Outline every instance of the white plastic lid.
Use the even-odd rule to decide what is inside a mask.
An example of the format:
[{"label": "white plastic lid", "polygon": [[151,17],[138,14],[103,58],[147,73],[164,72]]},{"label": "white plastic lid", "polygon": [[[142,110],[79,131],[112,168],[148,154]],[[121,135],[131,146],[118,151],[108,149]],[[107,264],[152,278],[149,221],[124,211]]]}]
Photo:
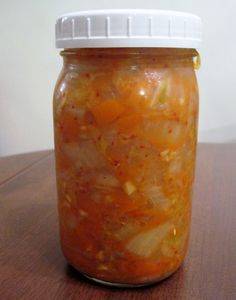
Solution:
[{"label": "white plastic lid", "polygon": [[201,42],[201,19],[197,16],[192,14],[173,11],[157,10],[144,10],[128,9],[115,10],[104,10],[84,11],[66,14],[59,17],[56,23],[56,48],[89,48],[132,47],[156,47],[179,48],[198,48]]}]

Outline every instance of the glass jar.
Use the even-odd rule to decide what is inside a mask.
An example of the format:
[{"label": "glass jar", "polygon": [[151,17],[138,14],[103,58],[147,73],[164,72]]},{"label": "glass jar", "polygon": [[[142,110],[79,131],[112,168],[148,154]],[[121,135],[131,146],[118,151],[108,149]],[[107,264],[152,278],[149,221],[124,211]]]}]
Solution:
[{"label": "glass jar", "polygon": [[195,49],[179,48],[151,48],[147,47],[117,48],[68,48],[61,52],[64,61],[64,65],[54,92],[54,113],[55,147],[60,233],[62,250],[68,262],[84,275],[99,282],[121,286],[140,286],[159,281],[168,276],[178,269],[184,259],[188,241],[191,211],[191,201],[196,152],[198,111],[198,90],[194,67],[194,60],[198,55]]}]

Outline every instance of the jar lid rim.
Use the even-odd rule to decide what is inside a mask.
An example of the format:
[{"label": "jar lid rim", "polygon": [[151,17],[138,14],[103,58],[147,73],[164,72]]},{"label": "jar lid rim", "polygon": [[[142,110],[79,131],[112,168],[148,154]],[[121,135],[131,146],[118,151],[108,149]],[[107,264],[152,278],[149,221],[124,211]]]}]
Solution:
[{"label": "jar lid rim", "polygon": [[197,48],[201,45],[202,25],[201,18],[193,14],[189,13],[174,11],[146,9],[114,9],[110,10],[96,10],[75,12],[62,15],[56,20],[56,48],[102,48],[125,47],[148,47],[185,48]]}]

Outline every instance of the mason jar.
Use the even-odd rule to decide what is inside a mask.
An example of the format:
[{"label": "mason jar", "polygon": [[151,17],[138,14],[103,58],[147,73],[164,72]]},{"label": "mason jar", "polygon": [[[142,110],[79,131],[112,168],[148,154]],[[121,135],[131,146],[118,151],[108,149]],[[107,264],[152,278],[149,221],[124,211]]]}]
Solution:
[{"label": "mason jar", "polygon": [[65,257],[72,266],[87,277],[99,282],[118,286],[135,287],[149,284],[162,280],[177,270],[183,262],[188,242],[191,214],[191,202],[196,154],[198,119],[198,88],[195,73],[199,59],[196,49],[200,43],[201,25],[199,18],[191,14],[154,10],[105,10],[74,13],[62,16],[57,20],[56,29],[57,48],[62,48],[63,67],[57,82],[54,94],[54,118],[56,167],[61,247]]}]

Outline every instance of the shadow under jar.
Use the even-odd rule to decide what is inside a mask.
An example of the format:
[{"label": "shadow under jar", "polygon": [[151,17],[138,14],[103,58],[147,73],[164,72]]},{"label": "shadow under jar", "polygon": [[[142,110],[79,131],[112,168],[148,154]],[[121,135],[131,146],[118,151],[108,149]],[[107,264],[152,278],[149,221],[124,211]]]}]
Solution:
[{"label": "shadow under jar", "polygon": [[91,48],[68,48],[61,52],[64,64],[54,92],[54,114],[55,148],[61,245],[64,255],[70,264],[86,276],[94,280],[111,285],[135,287],[149,284],[159,281],[173,273],[181,264],[185,255],[188,241],[191,212],[191,201],[195,162],[197,137],[198,105],[198,90],[194,67],[198,53],[193,49],[181,48],[135,47]]}]

